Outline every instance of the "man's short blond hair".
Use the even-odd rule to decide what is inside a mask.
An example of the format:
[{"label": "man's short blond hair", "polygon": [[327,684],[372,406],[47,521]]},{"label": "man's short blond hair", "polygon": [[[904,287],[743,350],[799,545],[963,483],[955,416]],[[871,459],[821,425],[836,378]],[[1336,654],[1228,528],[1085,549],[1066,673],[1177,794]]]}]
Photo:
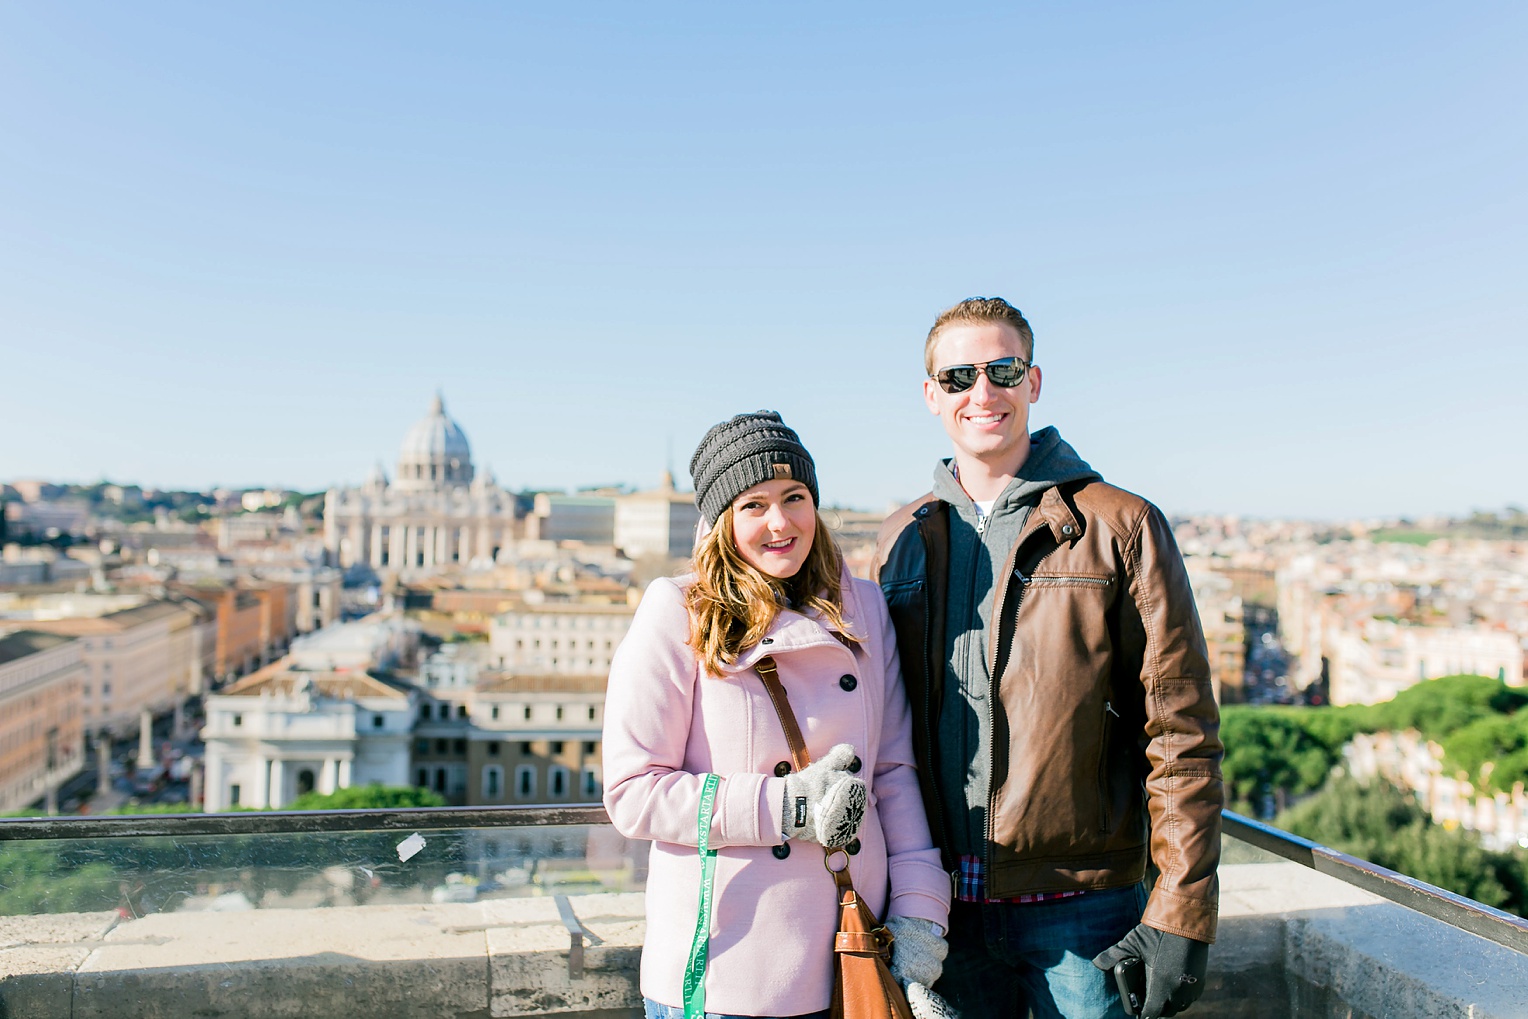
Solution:
[{"label": "man's short blond hair", "polygon": [[925,347],[925,372],[931,376],[937,367],[934,362],[937,338],[945,327],[955,324],[1005,324],[1014,329],[1024,346],[1026,362],[1033,360],[1034,340],[1032,330],[1021,312],[1001,297],[972,297],[962,301],[940,313],[927,335]]}]

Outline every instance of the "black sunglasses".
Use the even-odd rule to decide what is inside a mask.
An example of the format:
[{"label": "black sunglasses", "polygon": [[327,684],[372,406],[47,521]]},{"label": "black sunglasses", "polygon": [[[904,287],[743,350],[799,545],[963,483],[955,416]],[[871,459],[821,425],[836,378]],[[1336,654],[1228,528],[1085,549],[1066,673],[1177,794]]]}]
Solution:
[{"label": "black sunglasses", "polygon": [[946,393],[954,394],[964,392],[974,386],[979,373],[984,373],[992,385],[1002,388],[1012,388],[1021,384],[1031,363],[1017,357],[1007,357],[979,364],[954,365],[939,369],[931,376]]}]

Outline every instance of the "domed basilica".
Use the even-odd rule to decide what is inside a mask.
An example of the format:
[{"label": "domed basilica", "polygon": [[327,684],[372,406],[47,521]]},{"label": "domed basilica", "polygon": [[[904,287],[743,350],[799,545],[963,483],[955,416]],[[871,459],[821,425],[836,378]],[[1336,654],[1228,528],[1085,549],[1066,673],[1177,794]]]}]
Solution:
[{"label": "domed basilica", "polygon": [[491,565],[502,547],[523,536],[522,512],[515,496],[498,486],[489,472],[476,473],[465,433],[445,411],[442,398],[437,394],[427,415],[409,429],[401,446],[395,480],[389,481],[380,464],[362,487],[330,489],[325,500],[325,545],[333,562],[344,568],[364,563],[376,570],[434,570],[457,565]]}]

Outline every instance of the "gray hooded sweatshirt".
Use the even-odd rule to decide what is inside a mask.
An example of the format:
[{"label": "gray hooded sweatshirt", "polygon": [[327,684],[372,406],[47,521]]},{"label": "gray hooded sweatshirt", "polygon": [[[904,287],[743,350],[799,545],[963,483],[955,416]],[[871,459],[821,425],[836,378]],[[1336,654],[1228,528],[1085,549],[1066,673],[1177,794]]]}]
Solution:
[{"label": "gray hooded sweatshirt", "polygon": [[991,777],[992,705],[996,693],[987,658],[994,597],[1003,567],[1030,514],[1047,488],[1082,479],[1101,480],[1101,476],[1079,457],[1052,426],[1032,434],[1030,452],[1019,473],[996,500],[989,515],[978,522],[977,508],[956,479],[953,460],[942,460],[934,471],[933,494],[950,505],[950,571],[946,626],[946,674],[937,737],[937,784],[951,824],[951,850],[957,855],[982,855],[985,850],[987,810]]}]

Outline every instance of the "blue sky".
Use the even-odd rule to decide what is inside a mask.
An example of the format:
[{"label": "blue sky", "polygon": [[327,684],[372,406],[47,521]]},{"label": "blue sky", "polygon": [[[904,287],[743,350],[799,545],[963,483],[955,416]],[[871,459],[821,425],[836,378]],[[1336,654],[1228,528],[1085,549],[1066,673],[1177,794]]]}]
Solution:
[{"label": "blue sky", "polygon": [[939,309],[970,294],[1003,294],[1031,317],[1046,384],[1034,421],[1057,426],[1105,476],[1175,510],[1325,517],[1462,511],[1528,502],[1528,335],[1528,8],[1516,4],[1012,5],[935,10],[929,5],[703,5],[16,3],[0,6],[0,478],[118,479],[163,486],[278,485],[312,489],[362,480],[441,390],[478,458],[512,488],[655,482],[671,456],[680,477],[704,428],[737,411],[777,407],[816,454],[825,500],[870,507],[919,495],[947,442],[919,396],[922,336]]}]

